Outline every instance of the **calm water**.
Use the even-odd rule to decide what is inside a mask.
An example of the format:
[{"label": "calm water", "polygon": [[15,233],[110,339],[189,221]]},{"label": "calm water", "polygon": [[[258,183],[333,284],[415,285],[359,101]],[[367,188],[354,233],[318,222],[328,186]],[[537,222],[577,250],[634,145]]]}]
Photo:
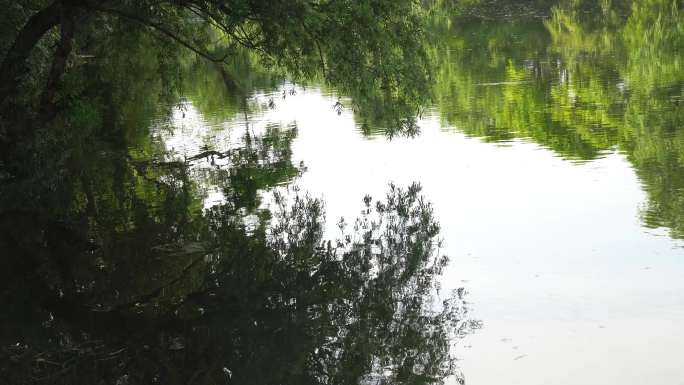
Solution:
[{"label": "calm water", "polygon": [[[36,262],[39,273],[20,276],[34,264],[6,262],[8,271],[18,276],[1,298],[10,310],[0,321],[12,326],[2,334],[3,343],[17,337],[16,346],[4,351],[17,362],[35,353],[34,369],[51,379],[50,361],[79,362],[135,362],[186,362],[191,369],[178,369],[178,378],[199,378],[217,367],[222,374],[216,381],[262,383],[324,381],[408,381],[404,370],[447,376],[452,384],[464,377],[468,384],[682,384],[684,345],[684,26],[676,8],[636,6],[628,19],[616,13],[592,17],[557,12],[545,19],[437,23],[439,41],[434,44],[435,76],[434,105],[422,113],[417,137],[392,137],[350,108],[335,108],[338,101],[348,107],[349,99],[321,87],[277,82],[236,97],[226,93],[215,72],[197,69],[187,76],[183,99],[167,115],[136,108],[131,121],[146,128],[116,147],[93,144],[100,154],[91,164],[62,177],[54,191],[88,214],[77,221],[57,226],[44,219],[20,215],[0,221],[7,234],[22,241],[12,252],[19,256],[42,254],[42,241],[71,265]],[[370,215],[362,198],[391,202],[379,217],[398,226],[373,233],[371,222],[353,222]],[[409,195],[391,193],[390,182],[403,188],[417,181],[432,212]],[[321,240],[342,238],[351,231],[355,243],[328,252],[319,247]],[[433,249],[432,219],[440,223],[441,250]],[[140,363],[136,370],[157,380],[155,364]],[[133,381],[134,373],[111,366],[113,377]],[[434,267],[443,253],[451,258],[440,276]],[[451,373],[449,352],[458,358],[456,376]],[[402,202],[417,210],[403,218]],[[452,298],[454,307],[442,310],[441,301]],[[349,224],[341,235],[340,217]],[[450,314],[460,321],[448,328]],[[48,230],[33,230],[36,220]]]},{"label": "calm water", "polygon": [[[684,340],[684,246],[682,235],[684,151],[681,74],[667,79],[668,65],[681,69],[681,57],[665,62],[632,63],[638,59],[608,47],[562,46],[563,39],[587,37],[553,36],[552,22],[525,22],[477,23],[459,28],[448,41],[439,73],[438,104],[420,120],[421,134],[415,138],[386,139],[381,132],[364,136],[353,113],[333,109],[338,96],[315,88],[303,89],[286,84],[276,91],[257,93],[248,98],[254,107],[244,114],[225,121],[218,111],[200,112],[189,99],[185,116],[175,113],[172,134],[162,135],[164,142],[188,156],[200,152],[201,145],[230,146],[231,136],[247,127],[258,132],[273,124],[298,127],[291,151],[295,165],[301,162],[307,170],[291,183],[326,202],[328,238],[337,236],[337,218],[355,216],[365,194],[382,198],[390,181],[403,186],[419,180],[441,223],[446,253],[453,259],[441,281],[444,291],[465,286],[474,317],[483,321],[485,327],[464,339],[456,349],[465,378],[472,384],[572,384],[576,383],[665,384],[680,383]],[[223,201],[221,194],[208,194],[204,206]],[[281,90],[296,90],[283,97]],[[275,100],[275,108],[262,107]]]}]

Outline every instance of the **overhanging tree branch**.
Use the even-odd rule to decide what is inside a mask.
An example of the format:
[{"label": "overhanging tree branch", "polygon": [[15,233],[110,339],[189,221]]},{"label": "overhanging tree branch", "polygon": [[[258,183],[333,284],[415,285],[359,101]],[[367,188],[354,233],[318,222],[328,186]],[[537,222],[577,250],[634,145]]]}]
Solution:
[{"label": "overhanging tree branch", "polygon": [[113,8],[103,7],[91,4],[88,4],[83,7],[89,10],[116,15],[136,22],[140,24],[151,28],[170,38],[179,44],[206,59],[213,62],[224,63],[227,58],[227,54],[220,58],[215,57],[209,53],[195,46],[160,24],[148,19]]},{"label": "overhanging tree branch", "polygon": [[18,86],[20,78],[26,70],[25,63],[33,49],[44,35],[51,29],[60,23],[60,15],[61,1],[57,0],[45,8],[32,15],[24,26],[19,32],[14,42],[7,52],[3,61],[0,67],[0,104],[2,104],[8,96],[12,95]]}]

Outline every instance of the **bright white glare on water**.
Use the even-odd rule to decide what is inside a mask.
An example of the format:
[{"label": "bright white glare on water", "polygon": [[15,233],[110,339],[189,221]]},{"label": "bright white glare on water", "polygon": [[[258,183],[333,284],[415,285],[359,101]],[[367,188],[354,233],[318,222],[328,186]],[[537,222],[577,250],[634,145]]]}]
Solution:
[{"label": "bright white glare on water", "polygon": [[[315,89],[299,90],[297,95],[277,100],[275,108],[217,125],[190,107],[184,117],[176,116],[175,131],[165,134],[166,146],[187,154],[196,153],[209,136],[214,143],[229,143],[249,122],[249,128],[258,132],[268,124],[296,124],[299,133],[293,145],[293,163],[303,162],[307,170],[295,183],[304,191],[325,200],[329,238],[337,235],[336,221],[343,216],[349,220],[358,215],[365,193],[379,199],[385,195],[389,181],[404,186],[416,180],[424,187],[423,193],[434,205],[446,251],[452,260],[442,282],[444,290],[466,287],[474,318],[482,320],[485,326],[459,343],[457,354],[468,384],[675,384],[681,381],[681,358],[684,354],[684,248],[681,242],[671,239],[665,230],[643,228],[639,212],[646,199],[634,170],[622,154],[615,152],[585,163],[570,162],[533,143],[515,140],[504,145],[488,143],[440,127],[436,118],[421,120],[422,134],[416,138],[387,139],[383,137],[364,138],[356,128],[353,114],[346,110],[340,115],[332,108],[336,99]],[[220,201],[220,193],[209,190],[205,206]],[[262,103],[269,95],[256,95]]]}]

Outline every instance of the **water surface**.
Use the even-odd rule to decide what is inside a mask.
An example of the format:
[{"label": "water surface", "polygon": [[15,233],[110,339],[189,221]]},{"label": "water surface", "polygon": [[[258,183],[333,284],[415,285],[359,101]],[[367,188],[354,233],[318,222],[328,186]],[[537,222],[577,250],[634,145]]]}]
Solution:
[{"label": "water surface", "polygon": [[684,85],[682,62],[684,25],[675,2],[637,2],[628,10],[608,5],[593,13],[556,8],[544,18],[463,19],[435,13],[430,54],[435,66],[433,104],[420,113],[417,132],[395,132],[384,123],[382,106],[366,105],[312,81],[305,86],[260,74],[243,78],[243,89],[229,88],[216,68],[198,65],[187,68],[179,98],[160,101],[159,83],[130,76],[131,97],[117,102],[104,120],[107,130],[83,129],[46,137],[36,145],[40,167],[16,165],[29,178],[13,180],[1,173],[0,249],[10,255],[0,267],[7,287],[0,292],[5,313],[0,320],[9,327],[0,334],[4,376],[30,373],[39,381],[96,379],[104,373],[118,383],[182,381],[272,383],[446,382],[476,384],[680,384],[684,341]]},{"label": "water surface", "polygon": [[437,52],[439,63],[435,107],[424,114],[419,137],[386,139],[381,128],[369,134],[362,118],[348,110],[339,114],[334,107],[339,97],[326,91],[283,84],[282,89],[296,89],[296,94],[282,98],[279,91],[252,96],[259,105],[275,99],[275,106],[247,118],[251,127],[297,124],[297,137],[291,143],[294,163],[303,162],[306,170],[294,184],[326,202],[328,236],[336,235],[336,218],[354,216],[362,195],[383,196],[389,181],[403,186],[418,180],[434,206],[442,228],[445,251],[453,260],[441,281],[444,291],[465,286],[474,317],[484,322],[484,328],[467,337],[456,349],[467,383],[560,384],[582,383],[661,384],[678,383],[684,337],[684,247],[680,217],[684,213],[682,97],[681,58],[669,50],[678,43],[673,31],[652,30],[645,25],[652,16],[646,6],[618,26],[581,30],[583,21],[561,13],[545,20],[476,22],[453,26]]}]

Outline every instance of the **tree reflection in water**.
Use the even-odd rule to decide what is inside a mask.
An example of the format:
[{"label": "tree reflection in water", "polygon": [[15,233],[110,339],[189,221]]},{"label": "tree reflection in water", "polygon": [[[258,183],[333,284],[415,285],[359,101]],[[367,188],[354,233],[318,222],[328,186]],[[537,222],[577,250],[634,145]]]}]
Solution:
[{"label": "tree reflection in water", "polygon": [[[351,224],[340,223],[341,235],[337,241],[323,241],[324,203],[295,191],[276,193],[272,211],[262,208],[259,192],[297,177],[302,168],[292,165],[290,148],[297,127],[270,126],[261,137],[246,132],[240,149],[201,155],[222,157],[226,162],[198,175],[195,156],[186,161],[162,161],[161,155],[144,159],[119,151],[110,151],[88,164],[97,168],[71,168],[59,202],[69,202],[69,209],[50,207],[5,211],[2,216],[3,287],[0,300],[4,308],[0,375],[10,383],[93,384],[106,383],[129,384],[310,383],[333,384],[372,383],[440,383],[457,372],[450,347],[454,340],[479,324],[468,320],[461,290],[437,304],[439,276],[448,259],[439,253],[438,224],[417,183],[405,189],[390,186],[386,199],[375,202],[366,196],[362,215]],[[203,210],[198,181],[205,177],[215,182],[225,194],[225,202]]]}]

